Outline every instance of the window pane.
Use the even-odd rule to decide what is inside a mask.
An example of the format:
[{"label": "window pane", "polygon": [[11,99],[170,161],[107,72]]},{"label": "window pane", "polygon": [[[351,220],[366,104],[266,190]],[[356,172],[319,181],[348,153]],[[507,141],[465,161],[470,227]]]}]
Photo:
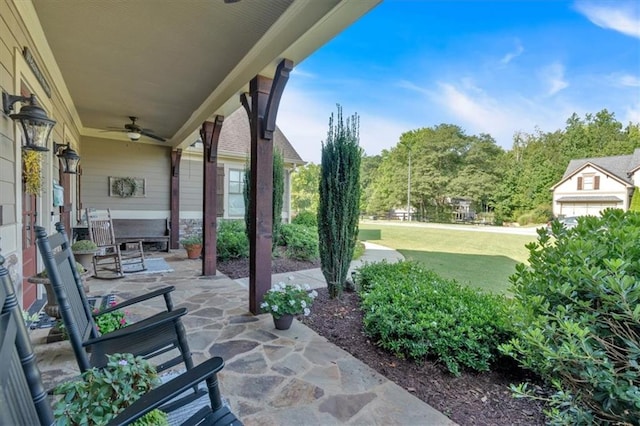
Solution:
[{"label": "window pane", "polygon": [[228,211],[230,216],[244,216],[244,196],[241,194],[232,194],[230,193],[228,197],[229,206]]}]

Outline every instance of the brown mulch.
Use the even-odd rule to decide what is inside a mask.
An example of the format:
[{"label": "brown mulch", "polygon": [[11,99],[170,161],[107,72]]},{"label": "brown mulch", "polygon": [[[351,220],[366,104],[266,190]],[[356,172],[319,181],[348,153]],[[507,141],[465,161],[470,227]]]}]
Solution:
[{"label": "brown mulch", "polygon": [[[399,358],[375,345],[363,332],[362,314],[357,293],[345,292],[341,300],[330,300],[326,288],[317,290],[319,294],[314,302],[311,316],[301,319],[309,327],[335,344],[444,414],[460,425],[544,425],[543,407],[536,401],[512,398],[508,385],[512,383],[518,383],[531,379],[526,373],[506,358],[490,372],[479,373],[465,372],[459,377],[454,377],[439,363],[427,360],[422,363]],[[234,279],[249,276],[248,259],[218,262],[218,270]],[[284,258],[276,258],[272,263],[273,274],[319,267],[319,263],[294,261]]]}]

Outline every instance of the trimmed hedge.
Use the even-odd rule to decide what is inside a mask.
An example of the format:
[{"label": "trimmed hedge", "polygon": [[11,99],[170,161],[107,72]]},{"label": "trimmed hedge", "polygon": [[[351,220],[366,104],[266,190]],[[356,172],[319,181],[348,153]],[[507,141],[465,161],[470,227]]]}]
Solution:
[{"label": "trimmed hedge", "polygon": [[356,284],[360,287],[365,330],[382,347],[401,357],[407,357],[419,360],[431,355],[442,361],[453,375],[460,375],[463,366],[478,371],[488,371],[491,363],[499,353],[496,347],[510,338],[507,300],[502,296],[485,294],[480,291],[440,277],[417,262],[405,261],[393,264],[383,262],[363,265],[358,271]]},{"label": "trimmed hedge", "polygon": [[217,258],[222,261],[231,259],[244,258],[249,256],[249,242],[245,232],[245,226],[243,220],[221,220],[218,222],[217,245]]},{"label": "trimmed hedge", "polygon": [[298,260],[311,261],[319,258],[318,247],[318,237],[317,228],[295,224],[282,224],[280,231],[280,238],[279,245],[284,246],[286,251],[286,257]]}]

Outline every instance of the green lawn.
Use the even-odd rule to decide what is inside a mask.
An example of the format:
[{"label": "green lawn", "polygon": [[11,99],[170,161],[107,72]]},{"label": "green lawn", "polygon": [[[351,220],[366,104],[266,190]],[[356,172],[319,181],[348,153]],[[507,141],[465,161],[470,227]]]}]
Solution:
[{"label": "green lawn", "polygon": [[507,294],[509,286],[508,277],[515,272],[515,265],[527,261],[528,252],[524,245],[535,240],[536,236],[527,236],[458,230],[436,229],[413,226],[387,226],[380,224],[359,224],[361,230],[381,229],[381,239],[368,241],[396,249],[408,259],[419,261],[443,277],[452,279],[493,292]]}]

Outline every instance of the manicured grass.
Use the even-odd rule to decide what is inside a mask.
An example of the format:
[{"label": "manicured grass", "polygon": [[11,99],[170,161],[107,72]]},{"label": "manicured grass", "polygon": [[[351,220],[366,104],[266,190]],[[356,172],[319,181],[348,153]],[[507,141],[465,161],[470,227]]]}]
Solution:
[{"label": "manicured grass", "polygon": [[515,272],[515,265],[527,261],[528,253],[525,244],[536,240],[536,236],[529,236],[458,230],[440,229],[412,226],[387,226],[378,223],[374,224],[359,224],[360,229],[381,229],[381,240],[368,240],[371,242],[380,244],[397,250],[407,258],[421,262],[441,276],[497,293],[507,294],[510,286],[508,277]]}]

